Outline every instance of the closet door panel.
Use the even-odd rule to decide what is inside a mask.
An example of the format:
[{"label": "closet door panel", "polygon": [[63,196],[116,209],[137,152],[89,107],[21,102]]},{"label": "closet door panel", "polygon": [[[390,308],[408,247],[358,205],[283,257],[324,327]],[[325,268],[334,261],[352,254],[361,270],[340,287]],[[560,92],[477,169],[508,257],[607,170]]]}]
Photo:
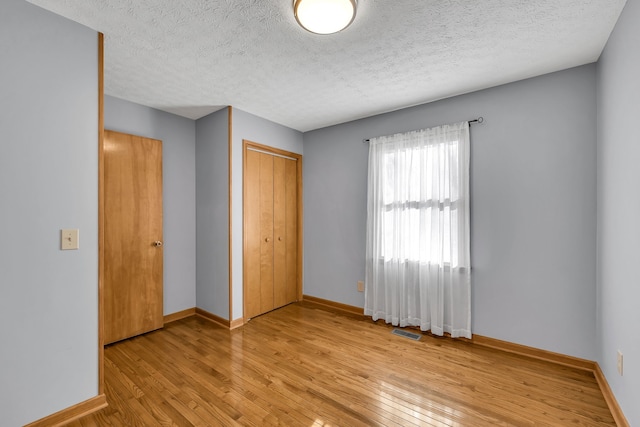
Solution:
[{"label": "closet door panel", "polygon": [[274,309],[285,305],[289,302],[287,298],[287,277],[286,254],[287,250],[286,241],[286,214],[287,210],[285,164],[286,160],[281,157],[274,157],[274,183],[273,187],[274,201],[274,257],[273,261],[274,267]]},{"label": "closet door panel", "polygon": [[244,269],[245,317],[250,318],[262,313],[261,312],[261,247],[260,182],[260,154],[253,151],[246,151],[246,159],[244,209],[245,223],[244,228],[245,250],[244,257],[245,271]]},{"label": "closet door panel", "polygon": [[286,283],[285,288],[286,304],[293,302],[297,300],[297,279],[298,253],[297,249],[298,243],[298,202],[297,161],[288,159],[285,159],[285,241],[286,248],[285,261],[285,277]]},{"label": "closet door panel", "polygon": [[285,152],[245,141],[244,152],[244,316],[247,320],[296,301],[302,296],[299,288],[301,256],[298,252],[300,248],[300,179],[301,157],[294,153]]},{"label": "closet door panel", "polygon": [[273,235],[274,227],[273,223],[274,213],[274,195],[273,191],[274,169],[273,156],[259,152],[260,158],[260,234],[261,238],[260,247],[260,301],[261,313],[274,309],[274,268],[273,264],[274,248]]}]

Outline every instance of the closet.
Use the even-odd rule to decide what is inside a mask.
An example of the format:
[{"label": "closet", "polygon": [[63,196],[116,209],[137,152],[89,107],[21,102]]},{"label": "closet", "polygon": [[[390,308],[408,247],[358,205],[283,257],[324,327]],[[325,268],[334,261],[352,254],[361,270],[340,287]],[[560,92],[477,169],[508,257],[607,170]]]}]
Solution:
[{"label": "closet", "polygon": [[300,198],[301,164],[302,159],[300,155],[245,141],[244,146],[244,272],[244,316],[246,320],[301,299],[300,276],[301,253],[300,225],[301,219]]}]

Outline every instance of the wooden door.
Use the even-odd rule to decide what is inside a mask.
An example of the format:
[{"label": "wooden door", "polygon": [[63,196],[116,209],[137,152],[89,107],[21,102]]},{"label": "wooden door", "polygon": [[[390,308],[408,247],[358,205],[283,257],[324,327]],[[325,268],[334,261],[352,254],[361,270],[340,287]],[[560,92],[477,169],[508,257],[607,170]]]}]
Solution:
[{"label": "wooden door", "polygon": [[247,244],[245,257],[245,295],[251,297],[246,299],[245,316],[252,317],[273,309],[273,182],[273,161],[271,155],[250,150],[246,154],[246,173],[245,178],[246,194],[244,207],[246,220],[245,237]]},{"label": "wooden door", "polygon": [[296,301],[297,259],[297,197],[296,160],[273,156],[274,181],[273,188],[274,200],[273,204],[274,208],[273,222],[274,226],[273,242],[274,246],[274,278],[273,282],[274,292],[274,308],[278,308],[290,303]]},{"label": "wooden door", "polygon": [[163,327],[163,256],[162,241],[163,237],[162,212],[162,141],[109,131],[105,131],[104,142],[104,340],[107,344]]},{"label": "wooden door", "polygon": [[267,152],[260,146],[260,151],[245,145],[244,194],[244,293],[245,309],[244,317],[248,319],[298,300],[299,286],[299,208],[298,201],[299,185],[299,159]]}]

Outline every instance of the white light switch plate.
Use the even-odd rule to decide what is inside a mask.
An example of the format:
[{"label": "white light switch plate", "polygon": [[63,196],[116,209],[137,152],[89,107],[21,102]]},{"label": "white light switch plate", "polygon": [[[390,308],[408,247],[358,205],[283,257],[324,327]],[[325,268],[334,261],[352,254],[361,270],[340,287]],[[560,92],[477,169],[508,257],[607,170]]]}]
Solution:
[{"label": "white light switch plate", "polygon": [[79,229],[61,229],[61,250],[73,250],[79,248]]}]

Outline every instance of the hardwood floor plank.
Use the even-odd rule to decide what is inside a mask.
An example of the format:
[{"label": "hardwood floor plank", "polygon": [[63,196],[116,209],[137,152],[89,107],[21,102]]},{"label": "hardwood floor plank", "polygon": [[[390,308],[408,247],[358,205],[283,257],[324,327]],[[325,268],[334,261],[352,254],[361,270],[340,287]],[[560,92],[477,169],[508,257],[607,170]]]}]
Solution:
[{"label": "hardwood floor plank", "polygon": [[[229,405],[222,405],[219,399],[224,397],[224,393],[214,386],[210,386],[205,377],[193,376],[181,360],[174,360],[175,357],[179,357],[179,353],[169,357],[175,349],[170,347],[165,338],[158,346],[163,352],[149,352],[155,338],[152,334],[148,334],[143,341],[132,342],[132,348],[148,362],[150,362],[150,368],[156,373],[155,378],[174,396],[197,414],[205,421],[214,419],[220,422],[234,424],[242,414]],[[211,405],[211,401],[218,401],[219,405]]]},{"label": "hardwood floor plank", "polygon": [[[253,395],[265,393],[265,388],[271,388],[275,394],[269,402],[263,403],[264,407],[272,411],[277,410],[277,406],[274,408],[273,404],[280,404],[280,402],[289,400],[288,405],[291,406],[293,402],[297,401],[300,405],[308,405],[309,401],[301,398],[296,393],[304,391],[294,387],[294,391],[287,391],[286,386],[292,386],[286,381],[281,381],[277,378],[274,379],[270,372],[274,364],[263,364],[260,355],[255,356],[253,353],[247,353],[245,348],[239,348],[233,353],[245,352],[243,355],[243,360],[249,360],[253,362],[250,367],[245,367],[241,380],[246,382],[243,386],[244,390],[249,392]],[[313,420],[310,416],[311,412],[306,410],[304,406],[296,407],[296,412],[300,412],[307,415],[307,419],[300,419],[295,424],[310,425]],[[200,339],[195,347],[200,349],[208,344],[204,339]],[[214,354],[210,357],[202,356],[208,359],[215,357],[214,363],[218,364],[220,362]],[[236,374],[229,371],[225,375],[235,376]],[[321,401],[317,401],[316,404],[321,406],[325,403]],[[273,382],[279,382],[279,387],[274,387]],[[272,392],[266,395],[271,396]],[[217,365],[222,369],[222,365]]]},{"label": "hardwood floor plank", "polygon": [[[523,402],[529,405],[539,405],[540,402]],[[323,333],[325,331],[319,330],[312,334],[316,336]],[[518,406],[518,402],[507,402],[516,407]],[[495,368],[492,368],[491,375],[496,375]],[[447,367],[443,365],[442,370],[449,370],[452,368],[450,367],[447,369]],[[461,368],[469,368],[464,366],[459,366],[455,368],[458,370]],[[396,370],[404,367],[399,365],[395,367]],[[380,341],[381,336],[377,338],[374,342]],[[446,381],[446,378],[440,378],[439,381]],[[343,352],[348,350],[344,348],[341,348],[342,353]],[[481,390],[476,390],[475,393],[483,391]],[[515,423],[516,421],[515,419],[510,422]],[[464,399],[468,398],[468,396],[463,396]],[[447,364],[451,361],[449,357]],[[527,390],[520,390],[521,392],[525,392]],[[485,384],[486,380],[481,383]],[[363,350],[367,350],[364,347]],[[472,368],[475,370],[475,366]],[[396,339],[395,337],[392,339]],[[356,339],[358,338],[354,338],[354,340]],[[353,343],[353,341],[350,342]],[[502,410],[502,408],[499,409]]]},{"label": "hardwood floor plank", "polygon": [[422,335],[421,341],[411,341],[391,334],[391,327],[355,316],[320,309],[302,304],[291,305],[255,318],[240,328],[229,330],[194,316],[170,323],[163,329],[108,346],[105,350],[105,388],[109,407],[74,422],[70,426],[252,426],[275,425],[298,426],[431,426],[435,427],[544,426],[616,426],[593,374],[587,371],[501,351],[460,340]]},{"label": "hardwood floor plank", "polygon": [[[183,367],[182,372],[191,378],[196,382],[200,383],[200,378],[203,378],[203,373],[206,373],[211,381],[200,384],[211,392],[217,394],[216,398],[226,401],[231,400],[230,404],[225,407],[228,411],[233,411],[228,414],[235,419],[239,418],[242,414],[232,404],[242,400],[242,395],[238,394],[238,391],[230,388],[231,380],[215,368],[215,364],[206,364],[206,357],[189,354],[189,351],[182,354],[188,362]],[[269,419],[273,413],[280,414],[281,419],[288,420],[291,424],[293,421],[287,413],[277,406],[278,400],[271,401],[268,399],[257,399],[254,403],[262,407],[264,411],[263,419]],[[257,387],[265,387],[267,380],[262,376],[258,376],[257,381]],[[169,344],[173,339],[169,336],[165,336]],[[250,408],[253,412],[258,413],[255,408]],[[265,394],[264,390],[258,392]],[[310,421],[305,418],[304,422]],[[247,379],[245,371],[245,380]]]},{"label": "hardwood floor plank", "polygon": [[152,414],[159,422],[163,426],[170,426],[174,425],[183,426],[194,425],[190,420],[186,418],[180,410],[178,410],[170,403],[174,397],[172,393],[155,380],[144,366],[134,361],[125,353],[121,351],[115,351],[110,354],[113,362],[120,366],[128,366],[127,373],[131,382],[136,383],[136,387],[144,389],[144,393],[145,399],[139,399],[146,410]]},{"label": "hardwood floor plank", "polygon": [[[389,339],[397,339],[397,337],[390,335],[387,330],[384,335],[378,336],[366,341],[362,349],[363,353],[360,359],[366,362],[362,365],[367,365],[367,362],[374,362],[368,356],[375,356],[375,352],[368,354],[366,346],[367,345]],[[331,346],[333,341],[328,333],[326,340],[320,342],[322,334],[325,334],[326,329],[321,328],[316,331],[306,331],[308,336],[315,336],[314,341],[318,343],[318,348],[326,349]],[[352,372],[345,372],[340,378],[351,377],[366,376],[373,380],[377,374],[374,372],[362,373],[357,370]],[[324,355],[318,359],[317,354],[312,356],[312,361],[316,361],[311,364],[318,364],[317,360],[330,360],[330,354],[326,350],[316,351],[316,353]],[[388,367],[396,362],[387,360],[382,356],[374,363],[379,363]],[[354,349],[349,349],[348,346],[342,346],[336,354],[353,353]],[[415,368],[409,367],[404,373],[408,376],[415,374]],[[400,341],[395,341],[406,345],[408,342],[400,337]],[[496,425],[496,420],[489,420],[488,425]],[[315,322],[311,322],[308,326],[312,328],[316,328]],[[451,396],[447,396],[441,400],[445,403]],[[405,369],[401,364],[396,366],[397,369]],[[386,371],[382,371],[384,372],[383,378],[389,379],[386,375]],[[308,342],[307,345],[301,348],[306,348],[310,347]],[[352,364],[349,366],[361,366],[358,364]],[[439,374],[433,372],[434,378]],[[321,372],[314,372],[318,376]],[[328,362],[333,365],[335,361]],[[381,328],[377,328],[379,333]],[[445,411],[450,408],[446,407]],[[357,338],[352,339],[357,340]]]}]

